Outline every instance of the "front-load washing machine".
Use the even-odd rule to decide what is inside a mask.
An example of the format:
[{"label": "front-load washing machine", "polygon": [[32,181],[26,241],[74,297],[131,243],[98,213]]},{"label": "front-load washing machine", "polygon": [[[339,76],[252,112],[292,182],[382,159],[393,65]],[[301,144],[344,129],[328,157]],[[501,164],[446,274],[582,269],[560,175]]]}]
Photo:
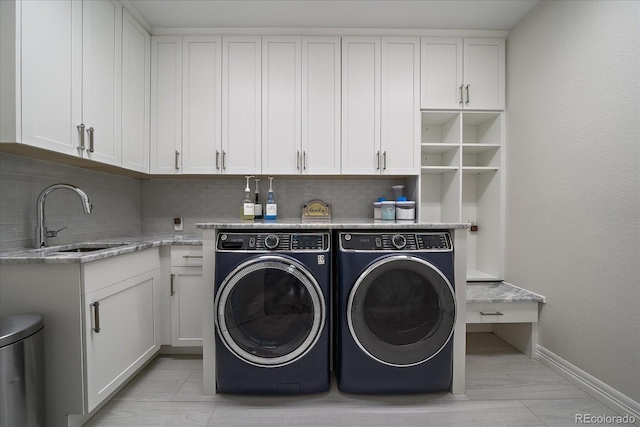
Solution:
[{"label": "front-load washing machine", "polygon": [[220,232],[217,237],[215,259],[215,327],[216,384],[218,392],[237,393],[288,394],[321,392],[329,389],[330,379],[329,316],[331,280],[330,234],[325,232]]},{"label": "front-load washing machine", "polygon": [[339,389],[346,392],[361,393],[419,393],[449,390],[452,378],[452,355],[455,318],[454,269],[452,241],[449,232],[410,232],[393,233],[383,232],[338,232],[337,273],[336,371]]}]

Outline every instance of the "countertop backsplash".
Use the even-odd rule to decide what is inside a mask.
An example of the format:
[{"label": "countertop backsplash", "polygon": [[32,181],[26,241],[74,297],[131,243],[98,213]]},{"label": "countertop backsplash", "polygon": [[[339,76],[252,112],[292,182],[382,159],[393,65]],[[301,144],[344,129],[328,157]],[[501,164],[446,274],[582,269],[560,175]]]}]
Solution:
[{"label": "countertop backsplash", "polygon": [[[78,196],[67,190],[56,190],[47,197],[45,209],[46,225],[50,231],[67,226],[56,238],[50,238],[49,245],[55,245],[120,236],[133,236],[152,233],[173,233],[173,217],[183,217],[184,230],[175,234],[201,236],[201,230],[196,227],[196,223],[239,216],[239,205],[244,193],[245,180],[242,176],[180,179],[136,179],[4,153],[0,153],[0,250],[33,247],[37,197],[44,188],[55,183],[67,183],[77,185],[85,191],[94,207],[92,214],[84,214]],[[352,176],[330,177],[290,177],[276,176],[274,180],[274,192],[278,206],[278,218],[300,218],[302,204],[317,198],[331,204],[333,218],[371,218],[373,214],[372,202],[379,197],[393,198],[392,185],[405,184],[405,194],[410,199],[416,199],[417,178],[356,177]],[[261,201],[265,203],[269,186],[267,176],[259,176]],[[252,179],[251,184],[252,196],[256,185]]]}]

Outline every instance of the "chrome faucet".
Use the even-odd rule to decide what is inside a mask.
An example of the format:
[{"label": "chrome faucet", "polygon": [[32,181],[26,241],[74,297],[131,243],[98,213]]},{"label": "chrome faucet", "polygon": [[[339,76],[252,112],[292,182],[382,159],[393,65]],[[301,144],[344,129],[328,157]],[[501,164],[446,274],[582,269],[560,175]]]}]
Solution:
[{"label": "chrome faucet", "polygon": [[37,225],[35,229],[35,236],[34,245],[36,248],[47,247],[47,237],[57,237],[57,232],[63,229],[48,232],[45,223],[45,216],[44,207],[46,197],[53,191],[57,189],[68,189],[74,191],[81,199],[83,208],[85,213],[88,214],[92,212],[92,206],[86,193],[77,186],[69,184],[60,183],[58,184],[54,184],[44,189],[37,198]]}]

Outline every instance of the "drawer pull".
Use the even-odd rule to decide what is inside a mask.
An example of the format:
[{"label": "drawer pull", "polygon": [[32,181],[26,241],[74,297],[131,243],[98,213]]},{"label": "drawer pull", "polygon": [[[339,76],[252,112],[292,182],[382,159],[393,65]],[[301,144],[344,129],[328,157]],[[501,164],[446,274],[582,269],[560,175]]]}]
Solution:
[{"label": "drawer pull", "polygon": [[95,333],[99,333],[101,329],[100,326],[99,307],[100,303],[99,302],[95,302],[91,304],[94,308],[94,327],[93,329]]},{"label": "drawer pull", "polygon": [[191,258],[196,258],[201,259],[203,258],[202,254],[201,256],[188,255],[184,255],[182,258],[188,259]]},{"label": "drawer pull", "polygon": [[481,312],[479,313],[483,316],[503,316],[504,314],[500,312],[496,311],[497,312]]},{"label": "drawer pull", "polygon": [[174,284],[175,274],[170,274],[170,296],[174,296],[175,295]]}]

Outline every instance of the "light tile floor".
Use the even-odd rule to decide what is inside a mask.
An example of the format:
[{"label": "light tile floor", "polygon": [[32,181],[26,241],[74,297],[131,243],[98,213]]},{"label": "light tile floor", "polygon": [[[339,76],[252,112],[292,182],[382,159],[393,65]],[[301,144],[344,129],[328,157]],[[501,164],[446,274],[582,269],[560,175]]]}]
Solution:
[{"label": "light tile floor", "polygon": [[218,394],[213,396],[202,394],[202,361],[200,356],[160,356],[151,363],[88,422],[86,426],[259,426],[263,427],[300,426],[337,426],[395,427],[414,426],[576,426],[575,414],[612,415],[618,414],[534,359],[530,359],[491,333],[467,334],[467,394],[455,396],[447,392],[415,395],[378,396],[346,394],[338,391],[334,381],[329,392],[311,395],[291,396],[247,396]]}]

